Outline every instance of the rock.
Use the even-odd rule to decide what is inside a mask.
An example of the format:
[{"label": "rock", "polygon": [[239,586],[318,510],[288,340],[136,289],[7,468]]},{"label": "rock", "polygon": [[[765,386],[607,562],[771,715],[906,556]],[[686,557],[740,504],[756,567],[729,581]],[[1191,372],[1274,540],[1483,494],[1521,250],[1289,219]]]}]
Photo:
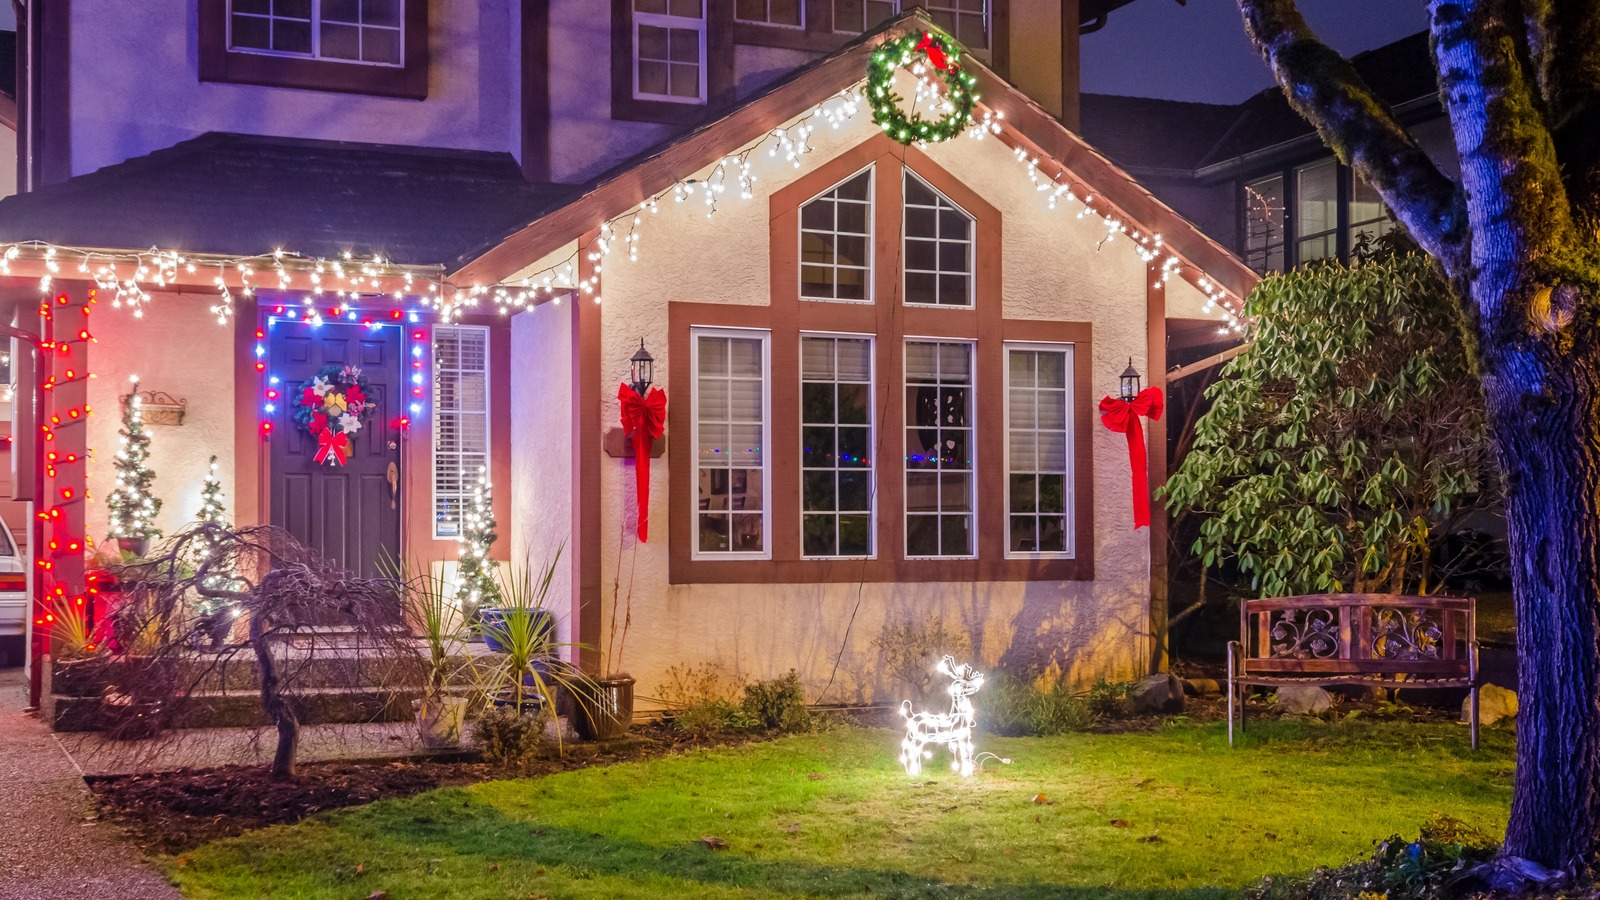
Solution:
[{"label": "rock", "polygon": [[[1519,709],[1518,697],[1515,691],[1492,684],[1485,684],[1480,687],[1479,696],[1479,720],[1481,725],[1487,726],[1506,719],[1515,719]],[[1462,712],[1462,722],[1470,722],[1470,712],[1471,696],[1463,699]]]},{"label": "rock", "polygon": [[1181,679],[1169,674],[1154,674],[1139,680],[1129,687],[1126,698],[1126,707],[1130,715],[1176,714],[1183,712],[1185,705],[1184,685]]},{"label": "rock", "polygon": [[1282,713],[1292,715],[1320,715],[1328,712],[1332,704],[1332,696],[1323,688],[1313,685],[1284,685],[1277,688],[1278,709]]},{"label": "rock", "polygon": [[1188,693],[1197,696],[1214,696],[1222,693],[1222,688],[1218,680],[1209,678],[1192,678],[1185,681],[1185,686]]}]

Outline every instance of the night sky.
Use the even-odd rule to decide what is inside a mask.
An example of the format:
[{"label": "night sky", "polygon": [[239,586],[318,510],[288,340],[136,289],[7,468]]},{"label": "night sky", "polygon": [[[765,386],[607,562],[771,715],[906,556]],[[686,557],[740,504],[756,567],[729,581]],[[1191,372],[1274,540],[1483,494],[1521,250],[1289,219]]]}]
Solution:
[{"label": "night sky", "polygon": [[[1271,75],[1248,42],[1236,4],[1230,0],[1190,0],[1185,7],[1172,0],[1139,0],[1110,14],[1106,28],[1082,38],[1082,88],[1085,92],[1116,94],[1219,103],[1235,103],[1272,84]],[[1373,48],[1424,29],[1428,20],[1423,0],[1300,0],[1300,8],[1315,32],[1339,51],[1349,54]]]}]

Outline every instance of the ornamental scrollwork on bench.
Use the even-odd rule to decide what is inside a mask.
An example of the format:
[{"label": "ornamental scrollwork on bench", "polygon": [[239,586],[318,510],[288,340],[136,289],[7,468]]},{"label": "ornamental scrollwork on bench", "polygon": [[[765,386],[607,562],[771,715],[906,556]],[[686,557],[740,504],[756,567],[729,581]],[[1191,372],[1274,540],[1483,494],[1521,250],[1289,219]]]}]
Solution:
[{"label": "ornamental scrollwork on bench", "polygon": [[1429,659],[1439,659],[1442,642],[1442,628],[1436,613],[1421,608],[1405,609],[1390,607],[1379,607],[1374,610],[1374,627],[1372,646],[1374,658],[1410,661]]},{"label": "ornamental scrollwork on bench", "polygon": [[1283,610],[1271,628],[1271,659],[1328,659],[1338,657],[1340,650],[1340,630],[1336,610],[1332,609]]}]

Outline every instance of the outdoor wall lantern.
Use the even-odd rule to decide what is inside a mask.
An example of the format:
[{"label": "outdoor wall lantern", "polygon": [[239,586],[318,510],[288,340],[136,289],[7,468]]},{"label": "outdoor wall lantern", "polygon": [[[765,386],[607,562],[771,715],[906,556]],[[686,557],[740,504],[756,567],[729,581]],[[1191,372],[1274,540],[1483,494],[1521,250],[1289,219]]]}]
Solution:
[{"label": "outdoor wall lantern", "polygon": [[641,337],[640,348],[633,355],[630,360],[630,377],[631,387],[641,398],[646,396],[648,390],[653,380],[653,357],[645,348],[644,341]]},{"label": "outdoor wall lantern", "polygon": [[1120,377],[1120,399],[1131,402],[1140,394],[1141,384],[1141,374],[1133,367],[1130,355],[1127,367]]}]

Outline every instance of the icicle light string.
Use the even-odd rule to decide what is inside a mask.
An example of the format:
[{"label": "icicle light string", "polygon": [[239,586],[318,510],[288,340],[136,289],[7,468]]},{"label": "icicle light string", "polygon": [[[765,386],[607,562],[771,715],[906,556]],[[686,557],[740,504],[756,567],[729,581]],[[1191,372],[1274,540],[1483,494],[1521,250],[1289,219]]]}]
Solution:
[{"label": "icicle light string", "polygon": [[[378,255],[358,257],[348,252],[337,259],[309,258],[281,250],[253,256],[229,258],[192,256],[161,249],[132,253],[73,248],[32,241],[10,244],[0,255],[0,276],[12,274],[13,263],[29,258],[41,261],[47,273],[40,278],[40,291],[50,292],[68,265],[112,297],[111,306],[142,316],[152,294],[203,271],[213,271],[218,300],[209,310],[222,325],[231,322],[236,300],[264,289],[307,292],[301,299],[304,321],[321,323],[324,311],[340,318],[354,317],[354,305],[373,296],[412,297],[448,322],[467,309],[489,304],[503,316],[575,292],[601,303],[600,278],[605,260],[621,246],[631,261],[638,261],[641,230],[669,197],[675,206],[700,200],[707,217],[713,217],[727,195],[747,201],[755,198],[754,160],[761,156],[797,168],[812,150],[810,140],[820,124],[836,130],[854,119],[863,106],[862,82],[823,102],[791,124],[770,131],[755,142],[715,162],[702,178],[682,178],[625,212],[599,223],[594,238],[552,265],[514,281],[490,285],[457,286],[442,277],[442,267],[401,266]],[[1099,217],[1107,230],[1097,249],[1124,235],[1144,262],[1154,268],[1162,285],[1188,268],[1195,274],[1190,280],[1206,297],[1203,312],[1219,311],[1227,319],[1223,332],[1243,332],[1246,322],[1236,300],[1200,270],[1168,250],[1160,233],[1146,233],[1129,224],[1103,199],[1064,180],[1066,167],[1050,159],[1056,175],[1046,175],[1039,158],[1013,139],[1013,156],[1050,211],[1076,204],[1076,218]],[[1003,113],[986,109],[963,132],[972,140],[1005,135]],[[915,100],[935,102],[940,87],[924,72],[911,69],[918,82]],[[579,278],[580,253],[592,264],[590,274]]]}]

